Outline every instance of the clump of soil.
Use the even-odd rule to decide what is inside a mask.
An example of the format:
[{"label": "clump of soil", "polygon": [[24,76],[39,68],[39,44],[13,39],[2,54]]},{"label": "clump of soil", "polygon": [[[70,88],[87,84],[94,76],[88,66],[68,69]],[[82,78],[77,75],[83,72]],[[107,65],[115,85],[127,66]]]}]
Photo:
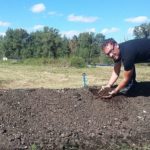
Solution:
[{"label": "clump of soil", "polygon": [[[102,90],[101,89],[100,87],[99,89],[93,88],[92,87],[88,89],[95,95],[97,99],[99,98],[104,99],[108,97],[108,99],[110,95],[109,92],[110,92],[114,89],[112,88],[106,88]],[[111,97],[110,96],[110,98],[111,98]]]},{"label": "clump of soil", "polygon": [[106,88],[103,90],[98,92],[98,94],[100,97],[109,96],[109,92],[113,91],[112,90],[111,88]]},{"label": "clump of soil", "polygon": [[112,90],[112,88],[106,88],[104,89],[99,91],[98,93],[99,97],[104,98],[102,97],[106,97],[110,95],[109,92],[113,91]]},{"label": "clump of soil", "polygon": [[42,88],[38,89],[10,89],[6,90],[2,89],[0,91],[0,150],[29,150],[33,149],[40,150],[101,150],[140,149],[150,149],[150,91],[149,93],[150,84],[139,84],[136,90],[142,92],[137,92],[133,91],[131,95],[128,96],[120,95],[113,97],[108,101],[103,101],[100,96],[98,100],[96,97],[101,87],[95,87],[75,89],[46,89]]}]

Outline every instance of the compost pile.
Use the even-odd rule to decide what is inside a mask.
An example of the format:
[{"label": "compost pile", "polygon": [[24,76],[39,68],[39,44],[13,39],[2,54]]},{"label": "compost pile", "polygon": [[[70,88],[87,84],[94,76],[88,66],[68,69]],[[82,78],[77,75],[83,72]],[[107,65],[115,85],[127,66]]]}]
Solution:
[{"label": "compost pile", "polygon": [[121,148],[128,149],[139,149],[150,148],[150,82],[142,82],[137,84],[136,88],[131,91],[128,95],[118,95],[109,99],[101,99],[101,97],[97,98],[100,87],[92,87],[76,89],[46,89],[42,88],[36,89],[1,89],[0,92],[0,150],[23,150],[27,149],[32,150],[101,150],[120,150]]}]

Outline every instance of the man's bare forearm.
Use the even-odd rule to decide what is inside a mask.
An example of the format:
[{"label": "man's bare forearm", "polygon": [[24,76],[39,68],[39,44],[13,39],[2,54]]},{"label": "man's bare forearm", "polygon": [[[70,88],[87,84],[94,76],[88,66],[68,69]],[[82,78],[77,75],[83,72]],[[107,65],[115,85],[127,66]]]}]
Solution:
[{"label": "man's bare forearm", "polygon": [[117,81],[118,77],[118,75],[113,71],[108,83],[108,84],[110,87]]}]

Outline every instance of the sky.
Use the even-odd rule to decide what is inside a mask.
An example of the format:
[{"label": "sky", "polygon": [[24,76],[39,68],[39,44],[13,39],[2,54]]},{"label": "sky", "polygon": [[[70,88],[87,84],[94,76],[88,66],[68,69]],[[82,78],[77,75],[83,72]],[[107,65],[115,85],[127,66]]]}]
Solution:
[{"label": "sky", "polygon": [[100,33],[104,34],[106,38],[114,38],[118,42],[122,42],[126,40],[132,39],[134,38],[133,33],[134,26],[138,26],[144,23],[150,23],[150,0],[89,0],[0,0],[0,35],[4,35],[8,28],[15,29],[21,28],[26,30],[29,33],[39,30],[42,30],[44,26],[46,26],[58,29],[60,34],[63,36],[64,35],[70,38],[74,35],[78,35],[83,32],[94,32],[95,34]]}]

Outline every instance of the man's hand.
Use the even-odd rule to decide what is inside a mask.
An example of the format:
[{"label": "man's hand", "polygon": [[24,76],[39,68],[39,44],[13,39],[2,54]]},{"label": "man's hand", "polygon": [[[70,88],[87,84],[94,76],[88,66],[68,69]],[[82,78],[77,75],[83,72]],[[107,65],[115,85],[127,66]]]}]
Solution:
[{"label": "man's hand", "polygon": [[102,96],[102,98],[107,99],[111,98],[117,94],[118,92],[114,90],[113,90],[107,94],[110,94],[106,96]]},{"label": "man's hand", "polygon": [[109,88],[112,86],[108,84],[103,86],[102,86],[98,93],[99,93],[104,90],[104,89]]},{"label": "man's hand", "polygon": [[110,95],[116,95],[118,92],[115,90],[111,90],[113,91],[109,92]]}]

